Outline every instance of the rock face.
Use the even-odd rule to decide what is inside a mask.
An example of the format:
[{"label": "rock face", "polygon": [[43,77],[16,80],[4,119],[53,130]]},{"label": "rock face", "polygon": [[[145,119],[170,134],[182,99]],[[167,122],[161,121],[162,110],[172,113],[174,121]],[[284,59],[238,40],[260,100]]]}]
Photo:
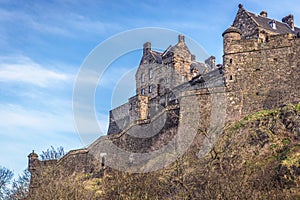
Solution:
[{"label": "rock face", "polygon": [[[137,94],[125,104],[110,111],[110,122],[108,136],[101,137],[86,149],[71,151],[59,161],[42,162],[38,160],[36,154],[29,154],[29,166],[32,174],[31,195],[32,199],[64,198],[61,196],[44,197],[36,196],[46,191],[45,185],[52,181],[61,181],[60,187],[64,187],[65,180],[73,179],[76,186],[81,185],[80,192],[70,186],[68,190],[73,196],[74,192],[80,196],[72,199],[125,199],[131,197],[138,199],[291,199],[300,198],[299,193],[300,150],[299,146],[300,130],[300,104],[300,84],[300,47],[299,28],[294,27],[292,16],[285,17],[282,22],[269,20],[265,11],[259,16],[245,10],[241,4],[232,26],[223,33],[224,45],[223,65],[215,66],[215,57],[210,57],[205,63],[197,63],[185,44],[182,34],[178,39],[178,44],[161,53],[151,50],[150,42],[144,43],[144,51],[140,66],[136,74]],[[154,152],[167,144],[181,133],[187,139],[196,131],[193,142],[184,154],[172,164],[149,174],[133,174],[117,171],[107,167],[107,163],[118,162],[121,158],[108,152],[109,146],[104,146],[104,141],[132,153],[141,153]],[[57,175],[49,181],[47,177],[48,170]],[[207,151],[203,151],[203,147],[209,143]],[[159,131],[154,131],[156,126],[161,127]],[[134,136],[143,134],[143,139]],[[174,151],[181,147],[175,144]]]},{"label": "rock face", "polygon": [[[208,136],[204,129],[199,130],[193,143],[186,153],[174,163],[162,169],[149,173],[128,173],[115,170],[95,165],[93,171],[75,171],[65,165],[71,161],[65,162],[54,168],[44,168],[44,173],[40,174],[39,186],[32,195],[30,199],[123,199],[135,197],[137,199],[292,199],[300,199],[300,129],[300,104],[291,104],[277,109],[259,111],[251,114],[232,124],[228,125],[210,153],[201,158],[197,156],[203,145],[203,140]],[[124,136],[125,141],[115,141],[124,148],[131,151],[149,150],[149,141],[140,146],[135,146],[142,143],[133,140],[127,136]],[[174,126],[164,128],[164,135],[172,136]],[[154,142],[151,146],[159,148],[160,144]],[[170,124],[177,124],[175,120]],[[78,160],[79,166],[82,161]],[[126,145],[133,144],[131,147]],[[161,139],[156,141],[165,141]]]}]

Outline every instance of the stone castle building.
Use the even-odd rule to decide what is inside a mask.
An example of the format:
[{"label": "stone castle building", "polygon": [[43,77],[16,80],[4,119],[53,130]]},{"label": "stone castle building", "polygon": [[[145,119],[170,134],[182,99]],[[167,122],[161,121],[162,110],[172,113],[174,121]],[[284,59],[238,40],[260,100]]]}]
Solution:
[{"label": "stone castle building", "polygon": [[[163,52],[152,51],[150,41],[144,44],[143,53],[139,68],[136,73],[136,96],[129,98],[128,102],[110,111],[110,121],[108,136],[101,137],[87,148],[70,152],[58,161],[51,161],[49,165],[64,166],[70,170],[90,172],[97,170],[97,166],[92,164],[93,156],[99,155],[101,162],[106,155],[108,163],[111,157],[101,145],[102,140],[118,135],[119,144],[135,151],[139,149],[148,150],[158,146],[168,138],[163,134],[171,134],[168,130],[177,130],[178,124],[184,124],[196,119],[189,119],[187,113],[193,112],[192,105],[198,107],[200,113],[199,124],[199,129],[206,130],[210,123],[212,107],[220,108],[219,102],[214,102],[214,96],[224,95],[224,102],[227,106],[225,112],[225,124],[234,122],[251,113],[259,110],[275,108],[288,103],[300,101],[300,29],[295,26],[293,15],[289,15],[278,21],[268,17],[267,12],[262,11],[259,15],[248,11],[240,4],[233,24],[223,32],[223,48],[224,52],[222,65],[216,66],[214,56],[208,58],[205,63],[197,62],[194,55],[190,52],[184,41],[184,36],[180,35],[177,44],[168,48]],[[126,136],[126,132],[131,131],[141,126],[150,126],[157,122],[162,112],[170,116],[172,111],[179,113],[179,118],[175,120],[171,117],[166,127],[156,136],[141,142]],[[45,165],[45,161],[39,161],[37,154],[33,153],[29,155],[29,168],[32,174],[31,185],[31,192],[38,188],[38,176],[41,166]],[[197,102],[190,102],[190,106],[181,106],[179,102],[188,100],[189,96],[196,96]]]}]

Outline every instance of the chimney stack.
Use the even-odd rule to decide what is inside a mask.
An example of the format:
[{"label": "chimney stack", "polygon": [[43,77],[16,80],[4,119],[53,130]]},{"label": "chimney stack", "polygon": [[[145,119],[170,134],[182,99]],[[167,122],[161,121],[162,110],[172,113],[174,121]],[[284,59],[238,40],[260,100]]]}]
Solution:
[{"label": "chimney stack", "polygon": [[185,38],[184,35],[180,34],[178,37],[178,43],[183,42],[185,42]]},{"label": "chimney stack", "polygon": [[143,46],[143,52],[144,54],[150,50],[151,50],[151,43],[150,42],[146,42]]},{"label": "chimney stack", "polygon": [[294,16],[291,14],[287,16],[283,18],[282,17],[282,22],[288,24],[293,31],[295,27],[294,24]]},{"label": "chimney stack", "polygon": [[191,61],[195,61],[196,59],[196,57],[193,53],[191,56]]},{"label": "chimney stack", "polygon": [[261,11],[260,16],[264,17],[268,17],[268,15],[266,11]]}]

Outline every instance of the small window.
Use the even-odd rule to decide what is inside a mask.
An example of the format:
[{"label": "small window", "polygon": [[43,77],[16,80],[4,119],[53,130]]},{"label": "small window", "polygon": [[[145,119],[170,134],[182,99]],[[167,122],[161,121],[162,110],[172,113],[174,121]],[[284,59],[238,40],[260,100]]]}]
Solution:
[{"label": "small window", "polygon": [[141,82],[144,83],[145,81],[145,74],[143,72],[141,75]]},{"label": "small window", "polygon": [[277,29],[276,25],[276,21],[275,20],[271,20],[269,23],[269,24],[273,29]]},{"label": "small window", "polygon": [[152,90],[153,88],[151,84],[149,87],[149,93],[152,93]]},{"label": "small window", "polygon": [[166,78],[166,83],[169,83],[169,78]]},{"label": "small window", "polygon": [[141,89],[141,95],[145,95],[145,89]]},{"label": "small window", "polygon": [[230,59],[230,64],[232,64],[232,61],[234,60]]},{"label": "small window", "polygon": [[103,168],[105,165],[105,157],[103,155],[101,165]]},{"label": "small window", "polygon": [[186,81],[185,80],[185,77],[183,75],[182,77],[182,82]]},{"label": "small window", "polygon": [[153,75],[153,70],[151,69],[149,69],[149,79],[152,79]]}]

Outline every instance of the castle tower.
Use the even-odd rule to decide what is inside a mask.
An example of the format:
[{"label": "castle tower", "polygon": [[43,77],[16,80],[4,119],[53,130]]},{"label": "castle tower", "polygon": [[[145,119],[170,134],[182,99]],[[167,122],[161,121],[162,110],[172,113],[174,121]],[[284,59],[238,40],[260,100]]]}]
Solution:
[{"label": "castle tower", "polygon": [[39,160],[38,161],[38,156],[34,151],[33,149],[32,154],[31,152],[28,156],[28,168],[31,173],[32,173],[36,170],[37,164]]},{"label": "castle tower", "polygon": [[38,155],[33,151],[28,156],[28,170],[30,171],[31,175],[30,182],[29,193],[29,197],[33,195],[34,194],[35,190],[38,186],[38,178],[37,171],[38,165],[40,161],[39,162]]},{"label": "castle tower", "polygon": [[224,55],[228,54],[229,53],[233,53],[233,52],[235,49],[231,47],[231,45],[232,41],[236,40],[240,40],[241,38],[242,32],[237,28],[233,26],[230,27],[224,31],[223,35],[222,33],[223,39]]}]

